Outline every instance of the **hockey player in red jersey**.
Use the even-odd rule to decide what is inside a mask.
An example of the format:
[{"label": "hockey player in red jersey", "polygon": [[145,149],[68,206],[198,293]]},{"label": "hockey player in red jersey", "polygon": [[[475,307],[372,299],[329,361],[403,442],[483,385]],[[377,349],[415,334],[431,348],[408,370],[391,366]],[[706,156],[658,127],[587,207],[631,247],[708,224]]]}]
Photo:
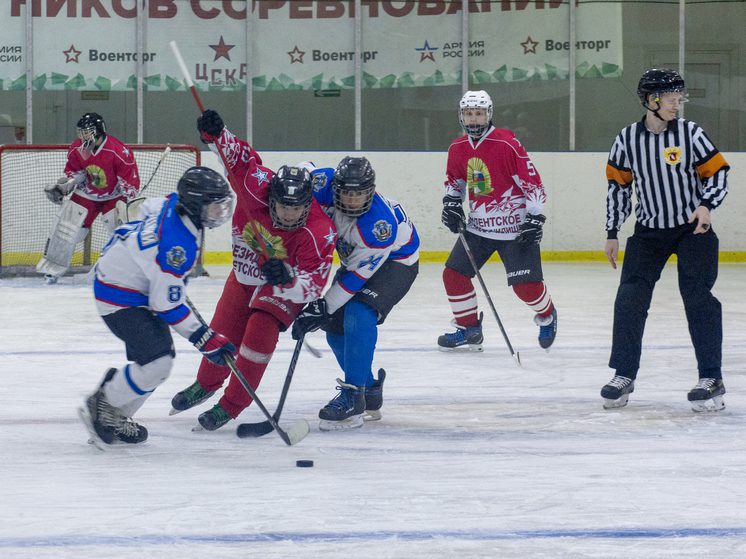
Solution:
[{"label": "hockey player in red jersey", "polygon": [[[239,349],[236,364],[253,388],[257,388],[275,349],[280,333],[289,327],[305,303],[319,298],[329,276],[336,237],[335,226],[314,200],[310,174],[305,168],[284,166],[275,174],[261,164],[261,158],[248,143],[237,138],[226,128],[220,114],[207,109],[197,121],[202,139],[212,145],[219,144],[226,158],[234,182],[233,187],[237,195],[237,204],[233,219],[233,267],[215,311],[211,327],[225,334]],[[203,359],[195,382],[172,398],[173,414],[207,401],[222,385],[231,371]],[[253,401],[237,380],[232,376],[225,391],[216,406],[198,416],[199,425],[206,430],[215,430],[240,414]]]},{"label": "hockey player in red jersey", "polygon": [[77,123],[77,139],[70,144],[63,178],[45,187],[45,193],[49,200],[61,206],[46,244],[43,257],[37,265],[37,272],[44,274],[48,283],[54,283],[67,271],[76,245],[85,239],[96,217],[100,214],[109,235],[113,232],[117,224],[116,203],[121,200],[130,200],[137,195],[141,183],[137,166],[131,150],[115,137],[107,133],[105,122],[99,114],[91,112],[83,115]]},{"label": "hockey player in red jersey", "polygon": [[[519,298],[535,313],[534,321],[540,327],[538,340],[541,347],[548,349],[554,341],[557,330],[557,313],[543,279],[539,246],[545,217],[542,213],[546,197],[539,175],[522,145],[511,131],[494,127],[492,120],[492,101],[485,91],[466,91],[460,102],[459,119],[465,134],[451,144],[448,154],[442,223],[456,234],[465,226],[463,234],[473,254],[477,267],[481,268],[494,252],[498,252],[506,270],[508,284]],[[456,331],[439,336],[438,344],[441,350],[451,350],[465,346],[474,351],[482,351],[483,334],[476,293],[472,280],[476,273],[459,238],[448,257],[443,274],[444,285],[453,314]],[[462,206],[464,199],[468,201],[469,213],[467,222]]]}]

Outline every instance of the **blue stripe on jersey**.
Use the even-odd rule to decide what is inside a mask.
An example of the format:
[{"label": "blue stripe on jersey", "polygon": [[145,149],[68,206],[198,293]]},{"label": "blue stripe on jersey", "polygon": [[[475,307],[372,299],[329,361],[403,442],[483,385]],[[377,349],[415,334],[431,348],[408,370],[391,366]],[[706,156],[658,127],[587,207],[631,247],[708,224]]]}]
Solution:
[{"label": "blue stripe on jersey", "polygon": [[[159,217],[158,234],[160,240],[156,260],[162,271],[181,277],[188,273],[195,263],[198,247],[196,239],[183,222],[176,211],[177,195],[168,195],[168,201],[165,205]],[[169,222],[168,226],[164,227],[165,222]]]},{"label": "blue stripe on jersey", "polygon": [[338,283],[344,290],[350,293],[356,293],[361,290],[363,286],[366,282],[366,279],[351,271],[346,271],[340,278]]},{"label": "blue stripe on jersey", "polygon": [[176,324],[180,322],[189,315],[190,309],[184,304],[180,305],[167,311],[158,311],[156,314],[162,319],[170,325]]},{"label": "blue stripe on jersey", "polygon": [[333,195],[332,180],[334,173],[334,168],[318,168],[311,173],[314,192],[314,196],[318,203],[324,206],[330,207],[333,206]]},{"label": "blue stripe on jersey", "polygon": [[137,291],[126,288],[108,284],[96,279],[94,282],[94,295],[97,300],[117,306],[124,307],[133,307],[148,306],[148,296]]}]

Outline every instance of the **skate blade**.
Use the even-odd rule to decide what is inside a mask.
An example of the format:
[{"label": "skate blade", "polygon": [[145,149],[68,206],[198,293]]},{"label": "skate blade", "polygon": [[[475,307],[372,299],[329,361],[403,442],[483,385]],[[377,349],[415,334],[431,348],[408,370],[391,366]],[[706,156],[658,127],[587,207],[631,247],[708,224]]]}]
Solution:
[{"label": "skate blade", "polygon": [[603,409],[615,409],[624,407],[628,404],[629,394],[626,394],[618,399],[614,400],[604,398]]},{"label": "skate blade", "polygon": [[195,433],[200,432],[206,431],[202,425],[198,423],[190,430]]},{"label": "skate blade", "polygon": [[177,410],[177,409],[172,407],[168,415],[171,416],[181,413],[187,410]]},{"label": "skate blade", "polygon": [[378,421],[382,419],[382,415],[380,410],[366,410],[363,415],[363,421]]},{"label": "skate blade", "polygon": [[715,412],[723,410],[725,407],[725,403],[722,396],[716,396],[710,399],[690,402],[693,411],[697,413],[708,412]]},{"label": "skate blade", "polygon": [[360,428],[364,425],[363,414],[362,414],[342,420],[336,421],[320,419],[319,428],[322,431],[336,431]]},{"label": "skate blade", "polygon": [[461,346],[450,348],[452,347],[448,347],[438,346],[438,350],[444,352],[483,352],[483,348],[482,344],[466,344]]},{"label": "skate blade", "polygon": [[106,451],[108,446],[97,434],[94,427],[88,410],[83,406],[78,408],[78,414],[89,434],[89,437],[87,443],[94,446],[96,448],[101,451]]}]

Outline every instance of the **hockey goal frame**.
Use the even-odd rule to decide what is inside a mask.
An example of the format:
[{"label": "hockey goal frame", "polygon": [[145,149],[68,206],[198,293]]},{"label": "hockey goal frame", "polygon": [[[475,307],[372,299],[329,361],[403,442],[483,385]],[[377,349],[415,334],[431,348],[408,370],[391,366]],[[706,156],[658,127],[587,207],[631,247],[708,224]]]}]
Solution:
[{"label": "hockey goal frame", "polygon": [[[69,144],[0,144],[0,277],[17,276],[35,276],[35,263],[41,258],[51,223],[47,224],[51,204],[43,194],[43,182],[53,182],[63,174]],[[143,194],[144,197],[157,197],[176,190],[176,181],[173,175],[178,169],[181,173],[189,167],[201,165],[201,151],[193,144],[158,144],[125,144],[135,154],[141,181],[141,188],[147,184],[158,161],[167,147],[172,148],[165,162],[156,172],[153,180]],[[23,196],[23,204],[29,204],[32,208],[29,219],[39,221],[40,225],[34,227],[34,237],[41,236],[44,240],[30,248],[11,246],[20,242],[7,230],[14,225],[7,217],[12,210],[5,207],[6,203],[17,204],[19,196]],[[91,231],[84,242],[82,250],[77,249],[68,274],[86,273],[97,260],[101,246],[101,236],[98,217]],[[62,153],[61,162],[55,162],[52,169],[40,169],[30,177],[24,176],[17,178],[12,176],[12,153],[30,154],[52,152],[50,159],[55,160]],[[204,250],[200,250],[200,258],[192,275],[204,274],[203,261]],[[144,169],[142,162],[146,159],[149,167]],[[147,154],[145,158],[138,159],[138,154]],[[174,165],[173,169],[169,169],[168,160]],[[8,188],[14,188],[15,192],[9,192]],[[13,183],[8,186],[10,176]],[[33,202],[28,202],[27,198],[33,198]],[[179,158],[184,159],[183,166]],[[159,174],[163,176],[159,182]],[[58,209],[54,206],[53,213]]]}]

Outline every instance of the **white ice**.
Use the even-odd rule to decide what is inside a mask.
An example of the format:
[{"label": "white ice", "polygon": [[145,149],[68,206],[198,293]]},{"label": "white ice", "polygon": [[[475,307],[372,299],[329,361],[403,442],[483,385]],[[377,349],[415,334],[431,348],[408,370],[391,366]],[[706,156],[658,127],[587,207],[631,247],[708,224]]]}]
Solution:
[{"label": "white ice", "polygon": [[[675,265],[668,266],[656,290],[645,336],[642,365],[636,389],[626,409],[603,411],[598,390],[613,374],[608,368],[613,304],[619,273],[602,264],[546,263],[545,275],[559,312],[559,336],[550,353],[540,350],[530,313],[507,289],[501,264],[488,264],[483,273],[506,329],[524,364],[516,368],[478,286],[486,334],[485,353],[449,354],[435,351],[435,339],[449,328],[450,313],[440,279],[441,264],[424,264],[414,288],[381,328],[375,365],[387,369],[382,421],[351,432],[319,432],[316,411],[333,396],[338,368],[320,333],[309,340],[324,353],[320,360],[303,351],[281,423],[307,418],[313,429],[306,439],[290,448],[273,432],[259,439],[237,439],[231,425],[211,434],[190,432],[204,406],[169,418],[170,397],[193,381],[200,354],[176,334],[177,357],[172,374],[135,417],[151,431],[145,445],[100,452],[90,444],[75,411],[108,367],[124,364],[124,349],[95,313],[90,287],[65,278],[59,286],[45,286],[37,279],[0,279],[0,377],[3,394],[0,415],[0,559],[161,558],[471,558],[657,558],[746,557],[746,312],[743,265],[722,265],[715,291],[725,309],[724,370],[727,409],[718,413],[694,414],[685,397],[697,380],[696,366],[676,281]],[[258,394],[272,411],[276,404],[294,343],[284,333]],[[189,284],[191,297],[206,316],[211,316],[227,270],[221,268]],[[239,419],[256,422],[264,419],[253,404]],[[296,459],[313,459],[313,469],[296,468]]]}]

